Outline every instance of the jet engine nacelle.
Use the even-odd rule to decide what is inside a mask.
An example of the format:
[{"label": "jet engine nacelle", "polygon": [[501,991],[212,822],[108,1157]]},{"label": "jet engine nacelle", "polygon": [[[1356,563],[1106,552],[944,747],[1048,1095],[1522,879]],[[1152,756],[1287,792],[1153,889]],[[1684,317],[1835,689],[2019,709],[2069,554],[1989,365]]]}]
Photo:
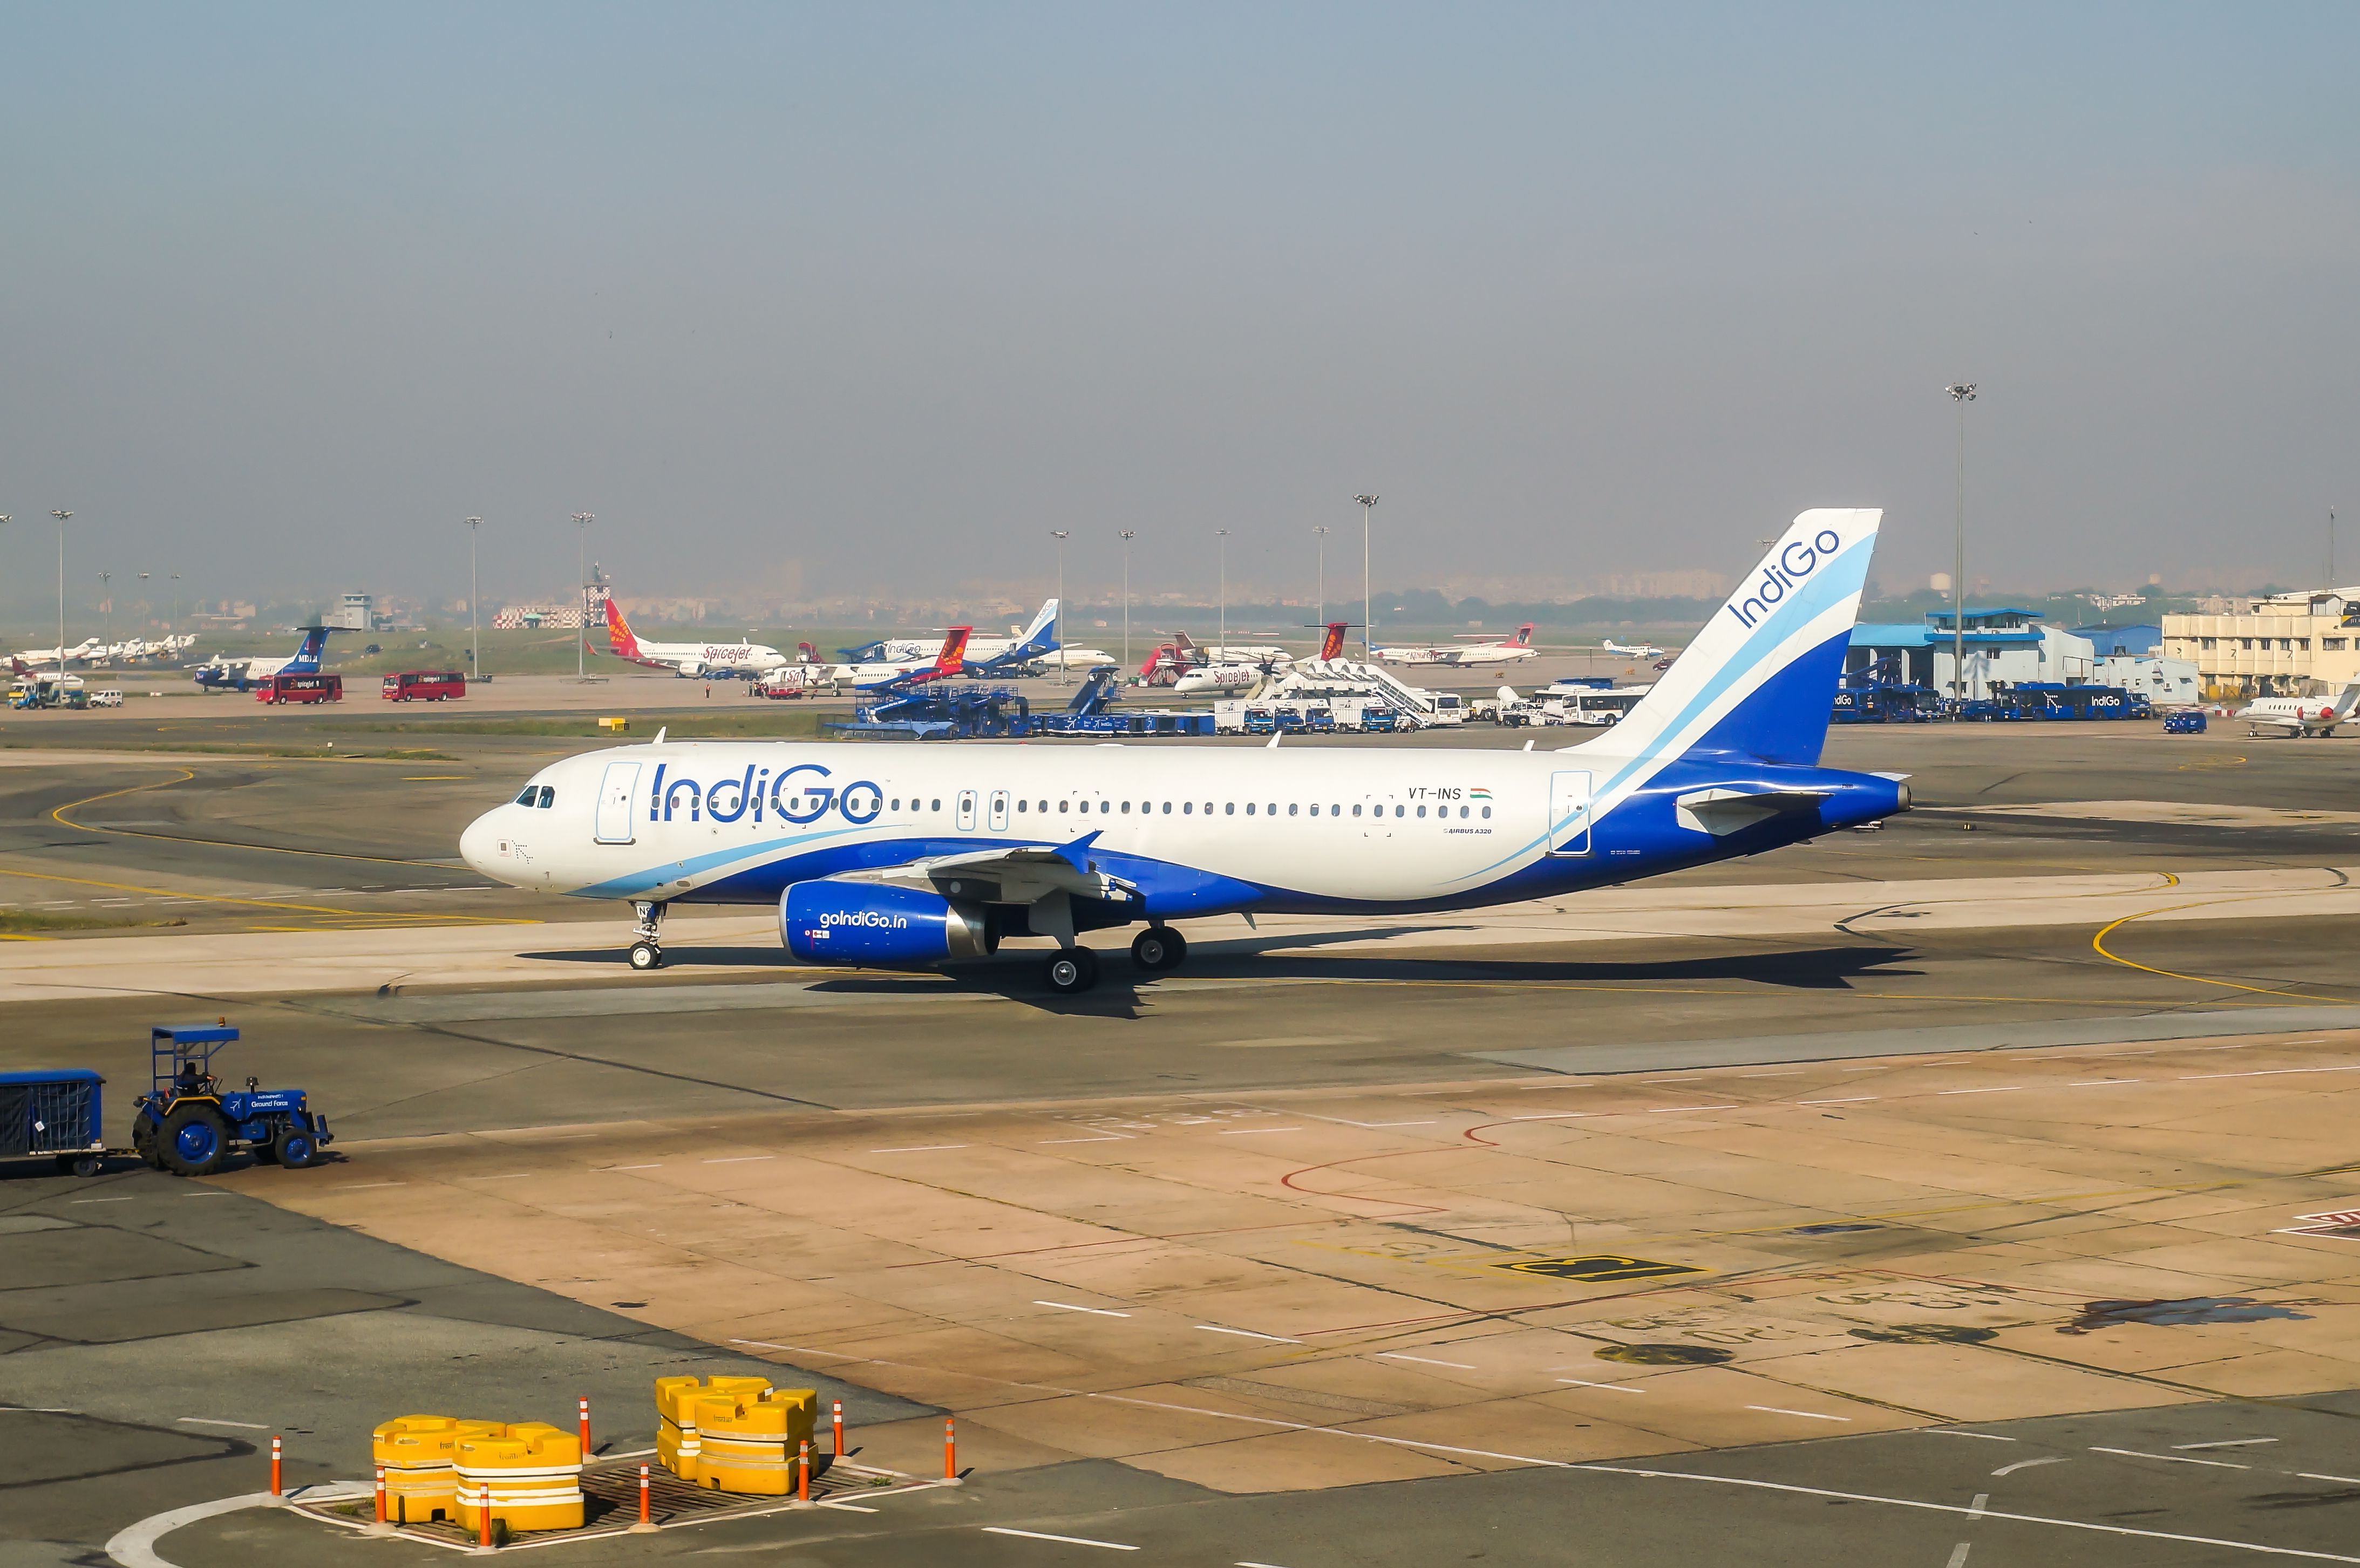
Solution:
[{"label": "jet engine nacelle", "polygon": [[785,946],[800,960],[861,966],[904,967],[988,956],[996,946],[985,912],[978,907],[955,903],[933,892],[880,885],[822,879],[790,885],[781,899],[781,926]]}]

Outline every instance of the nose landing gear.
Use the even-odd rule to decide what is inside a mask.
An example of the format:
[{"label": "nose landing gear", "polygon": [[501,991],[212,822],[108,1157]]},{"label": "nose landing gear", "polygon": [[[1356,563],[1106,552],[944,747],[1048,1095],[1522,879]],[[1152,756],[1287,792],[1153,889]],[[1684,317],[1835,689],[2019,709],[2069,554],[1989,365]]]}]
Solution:
[{"label": "nose landing gear", "polygon": [[633,904],[639,921],[635,933],[636,939],[629,951],[629,964],[634,970],[646,971],[659,968],[664,964],[661,942],[661,926],[667,906],[661,901],[639,901]]}]

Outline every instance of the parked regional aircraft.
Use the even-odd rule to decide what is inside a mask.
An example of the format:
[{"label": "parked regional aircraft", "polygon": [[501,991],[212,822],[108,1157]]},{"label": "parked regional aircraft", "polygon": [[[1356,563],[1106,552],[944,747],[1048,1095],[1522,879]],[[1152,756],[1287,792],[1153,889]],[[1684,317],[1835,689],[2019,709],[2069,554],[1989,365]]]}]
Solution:
[{"label": "parked regional aircraft", "polygon": [[220,653],[192,670],[192,680],[204,691],[226,690],[242,691],[279,673],[314,673],[320,670],[328,632],[340,629],[313,625],[299,628],[304,634],[296,654],[280,659],[265,657],[233,659]]},{"label": "parked regional aircraft", "polygon": [[1099,969],[1081,933],[1143,923],[1131,953],[1142,971],[1168,972],[1185,960],[1188,943],[1169,922],[1229,914],[1428,912],[1552,897],[1784,846],[1908,809],[1901,779],[1819,766],[1881,513],[1844,509],[1804,512],[1697,637],[1687,656],[1612,728],[1561,752],[1102,746],[1076,750],[964,746],[880,747],[789,742],[682,742],[601,749],[554,763],[462,833],[460,854],[485,875],[533,891],[630,901],[639,916],[632,966],[661,964],[661,919],[672,902],[776,905],[786,950],[809,963],[912,968],[990,955],[1005,939],[1052,939],[1044,980],[1060,994],[1089,989]]},{"label": "parked regional aircraft", "polygon": [[1382,662],[1411,666],[1478,667],[1502,665],[1536,657],[1540,650],[1531,645],[1535,624],[1525,622],[1513,634],[1462,634],[1450,645],[1383,647],[1374,651]]},{"label": "parked regional aircraft", "polygon": [[773,648],[751,642],[672,643],[640,640],[633,634],[616,597],[606,599],[606,618],[612,654],[649,668],[669,669],[683,678],[739,678],[762,676],[790,661]]},{"label": "parked regional aircraft", "polygon": [[1608,637],[1601,642],[1601,650],[1608,653],[1640,659],[1655,659],[1664,657],[1666,650],[1661,648],[1645,644],[1622,645]]},{"label": "parked regional aircraft", "polygon": [[[1060,646],[1059,626],[1061,602],[1054,597],[1045,601],[1028,626],[1011,629],[1009,637],[973,636],[971,627],[967,648],[967,663],[972,666],[1030,662],[1054,654]],[[840,650],[848,664],[905,663],[922,665],[933,661],[936,644],[924,637],[885,637],[860,648]],[[936,636],[952,628],[934,628]]]},{"label": "parked regional aircraft", "polygon": [[2247,724],[2249,736],[2258,736],[2267,731],[2292,738],[2309,735],[2330,737],[2340,724],[2350,721],[2360,707],[2360,681],[2347,684],[2333,703],[2319,698],[2259,698],[2231,716]]}]

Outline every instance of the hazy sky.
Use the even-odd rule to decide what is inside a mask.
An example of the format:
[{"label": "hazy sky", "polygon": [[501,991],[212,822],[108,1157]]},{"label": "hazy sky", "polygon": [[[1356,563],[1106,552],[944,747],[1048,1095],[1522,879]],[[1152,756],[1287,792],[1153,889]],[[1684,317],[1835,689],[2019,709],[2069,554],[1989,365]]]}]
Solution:
[{"label": "hazy sky", "polygon": [[2026,584],[2315,577],[2330,504],[2353,519],[2343,576],[2360,577],[2359,6],[1834,7],[566,5],[399,6],[0,4],[0,609],[34,611],[51,595],[52,506],[77,510],[71,575],[179,569],[206,595],[311,587],[463,593],[465,514],[482,514],[486,599],[567,581],[577,509],[625,592],[723,590],[796,557],[814,591],[1048,577],[1051,528],[1070,528],[1076,587],[1113,581],[1120,528],[1137,528],[1137,585],[1212,590],[1214,528],[1230,528],[1232,581],[1309,591],[1314,523],[1332,524],[1331,583],[1358,580],[1356,490],[1376,489],[1380,583],[1746,564],[1756,539],[1809,504],[1886,506],[1879,577],[1904,586],[1949,562],[1954,429],[1945,382],[1980,381],[1969,437],[1976,575]]}]

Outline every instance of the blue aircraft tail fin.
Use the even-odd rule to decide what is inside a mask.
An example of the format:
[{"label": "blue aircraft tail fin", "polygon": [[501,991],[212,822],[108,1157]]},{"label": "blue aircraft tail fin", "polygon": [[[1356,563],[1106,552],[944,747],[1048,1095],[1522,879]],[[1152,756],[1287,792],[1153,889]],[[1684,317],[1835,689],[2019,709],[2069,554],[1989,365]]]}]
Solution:
[{"label": "blue aircraft tail fin", "polygon": [[1674,757],[1692,753],[1738,753],[1773,763],[1814,765],[1819,758],[1882,514],[1877,509],[1819,509],[1801,514],[1657,682],[1621,723],[1582,749],[1610,756]]},{"label": "blue aircraft tail fin", "polygon": [[321,625],[303,627],[303,637],[298,651],[280,670],[280,673],[317,673],[321,668],[328,629]]},{"label": "blue aircraft tail fin", "polygon": [[1061,645],[1059,628],[1062,613],[1061,600],[1051,598],[1045,602],[1032,622],[1010,651],[1030,658],[1057,651]]}]

